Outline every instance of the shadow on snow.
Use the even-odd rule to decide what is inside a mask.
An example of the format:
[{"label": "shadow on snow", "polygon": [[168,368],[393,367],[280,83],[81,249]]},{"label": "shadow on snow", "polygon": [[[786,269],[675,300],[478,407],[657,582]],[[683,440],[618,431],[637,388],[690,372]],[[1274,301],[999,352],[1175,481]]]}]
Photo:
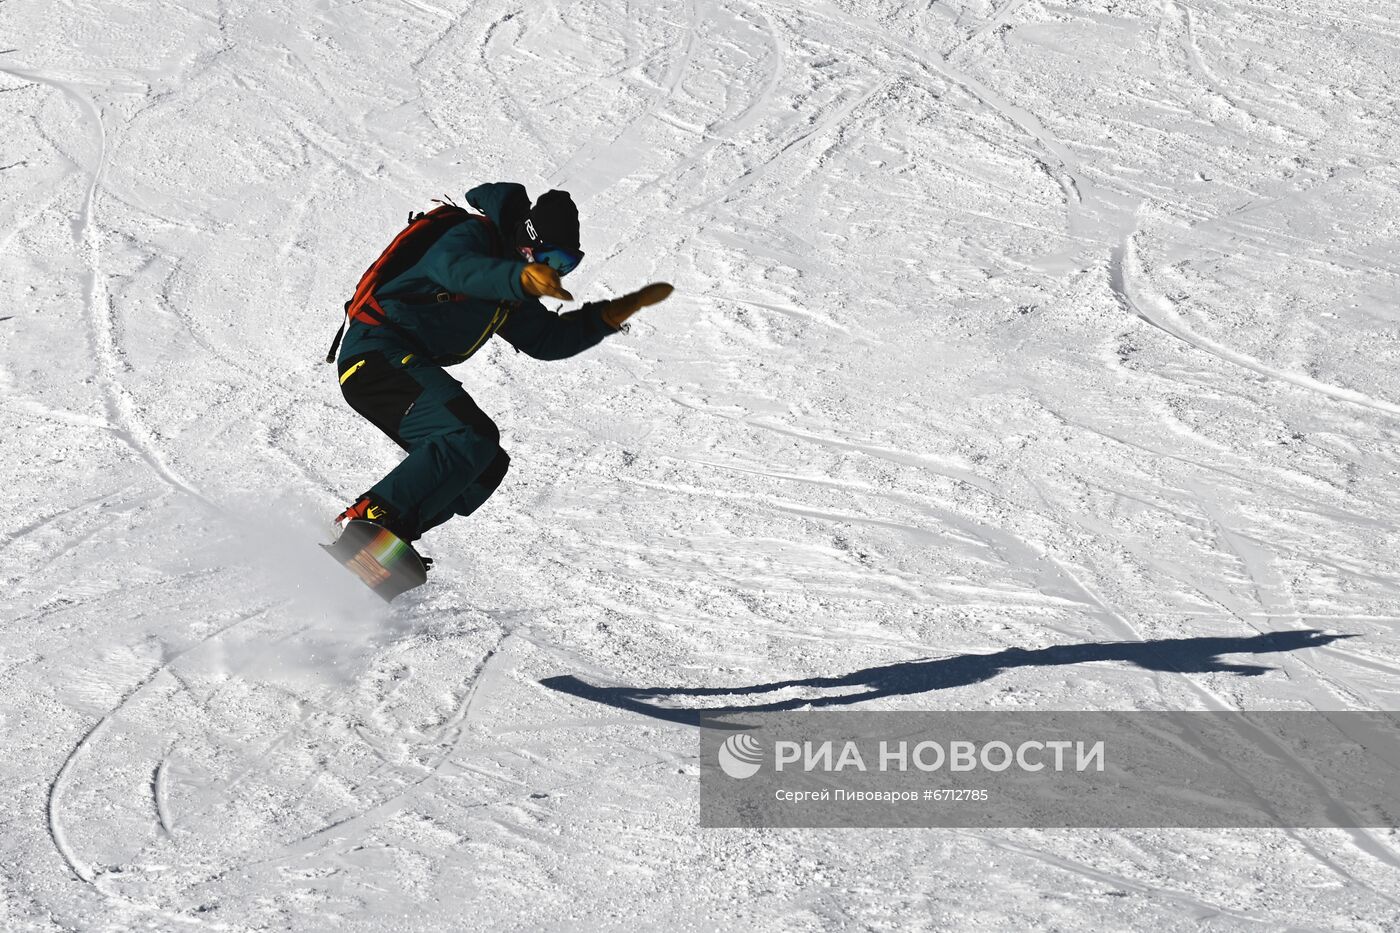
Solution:
[{"label": "shadow on snow", "polygon": [[[885,697],[913,695],[986,681],[1008,670],[1021,667],[1045,667],[1103,661],[1123,661],[1145,670],[1181,673],[1231,673],[1253,677],[1274,668],[1253,664],[1224,662],[1222,655],[1275,653],[1321,646],[1352,635],[1330,634],[1315,630],[1294,630],[1256,634],[1248,637],[1202,637],[1129,642],[1105,642],[1055,646],[1033,650],[1013,648],[990,654],[966,654],[933,659],[921,659],[867,668],[839,676],[814,677],[730,687],[639,687],[594,685],[571,675],[544,678],[540,683],[556,691],[669,722],[721,728],[743,728],[710,720],[731,714],[842,707]],[[752,701],[705,707],[670,707],[649,701],[689,697],[753,697]],[[823,695],[806,695],[763,701],[764,696],[797,689],[854,691]]]}]

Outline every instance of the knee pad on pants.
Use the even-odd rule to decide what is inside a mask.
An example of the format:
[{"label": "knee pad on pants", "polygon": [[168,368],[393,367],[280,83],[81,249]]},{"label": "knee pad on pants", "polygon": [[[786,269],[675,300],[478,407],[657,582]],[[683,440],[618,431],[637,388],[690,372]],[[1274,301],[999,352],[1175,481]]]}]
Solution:
[{"label": "knee pad on pants", "polygon": [[498,426],[469,396],[460,395],[447,403],[444,408],[478,435],[494,444],[499,444],[500,434]]},{"label": "knee pad on pants", "polygon": [[487,495],[493,492],[500,484],[504,478],[509,468],[510,458],[506,451],[498,449],[497,454],[475,481],[478,486],[482,487]]}]

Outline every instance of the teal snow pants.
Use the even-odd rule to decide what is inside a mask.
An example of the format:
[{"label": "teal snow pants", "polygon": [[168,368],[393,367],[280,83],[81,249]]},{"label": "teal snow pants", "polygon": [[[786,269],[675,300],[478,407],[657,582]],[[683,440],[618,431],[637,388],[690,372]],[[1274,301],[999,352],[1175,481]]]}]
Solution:
[{"label": "teal snow pants", "polygon": [[357,348],[357,352],[342,352],[339,362],[341,390],[348,404],[406,451],[407,457],[368,491],[370,495],[389,510],[388,527],[409,542],[455,515],[470,515],[496,490],[509,468],[509,456],[499,445],[499,430],[453,377],[441,368],[407,351],[381,345],[379,349]]}]

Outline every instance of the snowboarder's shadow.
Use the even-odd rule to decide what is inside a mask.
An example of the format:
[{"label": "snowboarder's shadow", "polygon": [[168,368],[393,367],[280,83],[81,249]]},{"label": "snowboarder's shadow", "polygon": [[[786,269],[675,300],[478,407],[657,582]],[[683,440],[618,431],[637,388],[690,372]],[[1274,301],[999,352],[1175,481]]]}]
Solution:
[{"label": "snowboarder's shadow", "polygon": [[[1223,662],[1223,655],[1276,653],[1326,645],[1333,641],[1354,636],[1309,629],[1263,633],[1246,637],[1202,637],[1130,642],[1104,642],[1056,646],[1032,650],[1012,648],[990,654],[968,654],[908,661],[862,669],[845,675],[786,680],[740,686],[692,687],[638,687],[594,685],[570,675],[546,678],[540,683],[554,690],[662,720],[690,725],[735,728],[712,720],[733,714],[841,707],[890,696],[911,695],[983,682],[1016,667],[1046,667],[1100,661],[1123,661],[1145,670],[1181,673],[1231,673],[1252,677],[1274,669],[1263,665]],[[666,698],[727,697],[760,697],[798,690],[798,695],[704,707],[681,707],[661,705]]]}]

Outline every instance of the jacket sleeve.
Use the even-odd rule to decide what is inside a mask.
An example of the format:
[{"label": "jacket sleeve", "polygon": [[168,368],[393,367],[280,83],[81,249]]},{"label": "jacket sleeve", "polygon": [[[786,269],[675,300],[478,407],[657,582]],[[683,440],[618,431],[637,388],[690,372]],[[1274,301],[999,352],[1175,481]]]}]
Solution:
[{"label": "jacket sleeve", "polygon": [[526,262],[494,257],[489,233],[484,225],[474,221],[468,221],[450,230],[433,246],[419,263],[418,270],[433,282],[450,292],[488,300],[522,301],[526,298],[520,278]]},{"label": "jacket sleeve", "polygon": [[521,352],[540,360],[558,360],[573,356],[597,344],[616,331],[602,320],[599,305],[594,302],[556,316],[532,298],[513,310],[497,334]]}]

